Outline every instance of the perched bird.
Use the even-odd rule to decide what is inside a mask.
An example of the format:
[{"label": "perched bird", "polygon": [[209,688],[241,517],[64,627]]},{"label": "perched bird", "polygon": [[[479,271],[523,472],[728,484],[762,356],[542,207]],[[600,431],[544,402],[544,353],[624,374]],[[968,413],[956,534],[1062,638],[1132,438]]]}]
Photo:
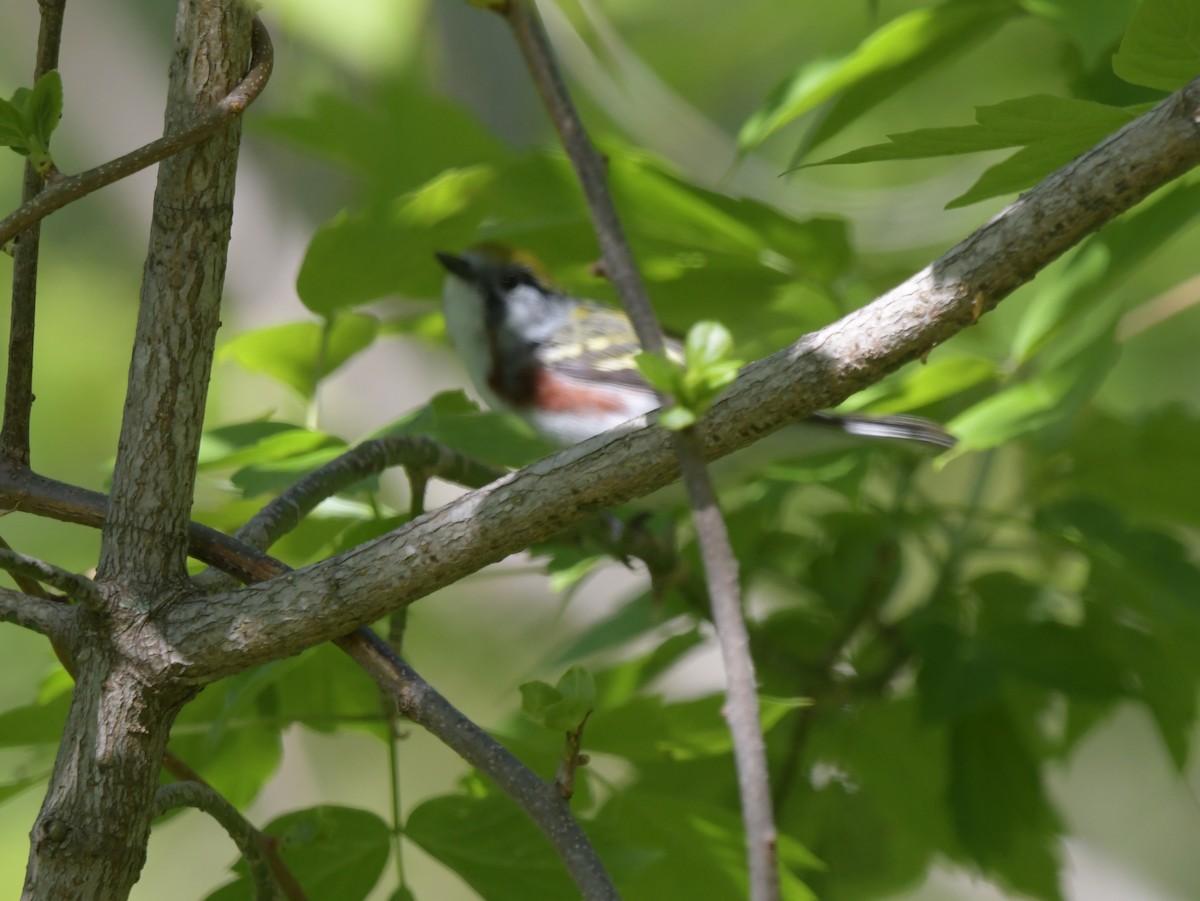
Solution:
[{"label": "perched bird", "polygon": [[[567,447],[660,407],[659,397],[640,374],[633,360],[640,346],[629,319],[620,311],[595,302],[567,296],[555,289],[520,257],[482,248],[460,254],[436,253],[437,258],[448,273],[443,294],[445,322],[452,342],[464,361],[476,390],[493,410],[515,412],[551,443]],[[822,412],[807,417],[806,422],[860,436],[918,441],[944,448],[952,447],[956,440],[934,422],[908,415],[872,416]],[[668,337],[668,355],[682,356],[681,343]]]}]

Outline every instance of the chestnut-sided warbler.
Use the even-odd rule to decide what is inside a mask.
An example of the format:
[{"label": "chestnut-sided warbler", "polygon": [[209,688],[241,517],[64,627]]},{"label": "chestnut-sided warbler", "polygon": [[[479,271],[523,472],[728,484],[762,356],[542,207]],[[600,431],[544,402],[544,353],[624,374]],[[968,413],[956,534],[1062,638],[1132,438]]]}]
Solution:
[{"label": "chestnut-sided warbler", "polygon": [[[628,318],[618,310],[591,301],[574,298],[557,291],[518,256],[478,248],[459,255],[440,253],[435,255],[448,272],[443,294],[446,328],[481,398],[494,410],[513,412],[528,422],[544,438],[561,447],[577,443],[660,407],[660,399],[640,374],[633,359],[641,347]],[[907,415],[871,416],[822,412],[811,415],[806,421],[862,436],[913,440],[950,448],[956,440],[933,422]],[[667,355],[682,358],[681,342],[668,338]]]}]

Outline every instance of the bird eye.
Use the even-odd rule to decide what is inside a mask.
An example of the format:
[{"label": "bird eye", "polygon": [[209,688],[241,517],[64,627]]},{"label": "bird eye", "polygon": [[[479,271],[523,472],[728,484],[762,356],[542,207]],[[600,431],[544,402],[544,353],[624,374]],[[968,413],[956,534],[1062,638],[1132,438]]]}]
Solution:
[{"label": "bird eye", "polygon": [[532,274],[523,268],[519,267],[514,267],[501,274],[499,282],[502,291],[509,292],[522,285],[528,285],[533,283],[533,279]]}]

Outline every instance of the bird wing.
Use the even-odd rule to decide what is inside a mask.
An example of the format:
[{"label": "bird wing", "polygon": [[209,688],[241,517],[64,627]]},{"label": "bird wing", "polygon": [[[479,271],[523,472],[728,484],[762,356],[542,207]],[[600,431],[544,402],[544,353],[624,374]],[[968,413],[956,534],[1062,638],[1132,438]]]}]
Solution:
[{"label": "bird wing", "polygon": [[[551,339],[539,345],[534,352],[536,358],[543,365],[565,376],[587,382],[614,383],[649,394],[654,392],[638,370],[634,359],[641,346],[629,320],[622,312],[590,301],[577,301],[563,325]],[[667,338],[668,356],[682,360],[682,345],[677,339]]]}]

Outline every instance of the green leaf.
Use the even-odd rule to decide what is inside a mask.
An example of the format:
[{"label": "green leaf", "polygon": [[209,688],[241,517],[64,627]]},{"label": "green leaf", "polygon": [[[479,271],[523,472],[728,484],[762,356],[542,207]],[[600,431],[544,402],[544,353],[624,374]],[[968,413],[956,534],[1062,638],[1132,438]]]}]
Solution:
[{"label": "green leaf", "polygon": [[50,768],[31,776],[26,776],[0,784],[0,806],[32,787],[43,785],[51,774]]},{"label": "green leaf", "polygon": [[264,463],[285,460],[330,447],[345,448],[344,442],[330,435],[286,423],[266,420],[256,420],[220,427],[207,431],[201,439],[199,470],[227,469],[257,463]]},{"label": "green leaf", "polygon": [[297,291],[306,308],[325,316],[396,292],[413,298],[438,296],[444,274],[433,258],[436,251],[469,245],[484,214],[480,201],[497,174],[489,167],[477,166],[444,172],[416,190],[396,200],[381,198],[360,213],[343,213],[317,231],[311,241],[297,277]]},{"label": "green leaf", "polygon": [[520,685],[523,712],[536,722],[552,730],[563,732],[573,731],[579,728],[595,705],[596,690],[591,674],[581,666],[571,666],[554,687],[538,680]]},{"label": "green leaf", "polygon": [[[821,725],[811,731],[801,766],[818,778],[802,779],[780,807],[778,821],[779,832],[796,837],[827,865],[827,872],[811,874],[809,880],[818,897],[873,898],[896,896],[925,877],[936,851],[954,844],[946,806],[947,752],[944,727],[931,723],[918,712],[916,699],[911,696],[887,701],[864,701],[840,714],[818,716]],[[785,729],[774,747],[782,749],[789,740]]]},{"label": "green leaf", "polygon": [[19,152],[23,151],[27,154],[29,148],[25,125],[21,109],[8,101],[0,100],[0,145],[11,147]]},{"label": "green leaf", "polygon": [[1038,292],[1023,316],[1014,339],[1012,354],[1015,361],[1024,365],[1053,340],[1073,330],[1088,328],[1089,316],[1093,329],[1097,324],[1094,314],[1098,301],[1182,233],[1200,213],[1200,184],[1181,184],[1169,188],[1093,236],[1073,252],[1064,270]]},{"label": "green leaf", "polygon": [[[296,115],[256,115],[255,126],[307,153],[329,161],[367,181],[377,194],[394,196],[409,190],[450,167],[466,167],[507,156],[501,142],[461,105],[429,89],[418,80],[399,72],[378,73],[370,91],[319,93],[306,102],[304,113]],[[412,125],[419,121],[422,140],[413,140]]]},{"label": "green leaf", "polygon": [[1071,501],[1044,508],[1037,524],[1044,533],[1057,533],[1087,556],[1091,569],[1084,596],[1087,609],[1095,611],[1086,624],[1093,641],[1127,669],[1132,693],[1146,704],[1177,767],[1186,764],[1200,683],[1200,662],[1190,650],[1200,643],[1200,604],[1195,593],[1200,574],[1188,551],[1177,539],[1163,533],[1129,526],[1118,510],[1093,501]]},{"label": "green leaf", "polygon": [[522,710],[530,717],[540,722],[543,711],[550,706],[559,702],[562,698],[561,694],[552,686],[542,680],[535,680],[520,685],[519,689],[522,697]]},{"label": "green leaf", "polygon": [[855,395],[853,410],[868,407],[874,412],[884,413],[903,412],[927,406],[996,379],[999,373],[999,366],[993,359],[969,355],[938,356],[919,366],[906,367],[895,376]]},{"label": "green leaf", "polygon": [[326,643],[301,654],[296,664],[279,671],[273,684],[270,711],[273,717],[286,724],[299,723],[312,730],[327,733],[349,729],[365,732],[385,741],[391,741],[390,732],[384,719],[375,685],[367,674],[343,653]]},{"label": "green leaf", "polygon": [[1058,850],[1060,829],[1057,817],[1045,793],[1038,765],[1018,732],[1007,709],[998,704],[954,723],[950,736],[951,760],[949,798],[957,834],[968,854],[987,872],[995,874],[1019,891],[1045,899],[1060,899]]},{"label": "green leaf", "polygon": [[658,421],[661,426],[673,431],[683,431],[695,425],[698,420],[697,414],[689,408],[675,405],[660,413]]},{"label": "green leaf", "polygon": [[1200,480],[1179,477],[1181,473],[1192,471],[1200,454],[1200,419],[1182,406],[1170,406],[1145,413],[1141,417],[1121,418],[1094,412],[1084,417],[1072,434],[1068,451],[1071,461],[1071,484],[1082,493],[1106,500],[1132,517],[1172,525],[1180,522],[1200,529]]},{"label": "green leaf", "polygon": [[379,434],[424,435],[484,462],[507,467],[523,466],[550,453],[552,448],[534,433],[524,421],[512,415],[480,411],[479,407],[461,391],[449,391],[435,396],[430,402],[382,429]]},{"label": "green leaf", "polygon": [[[615,708],[632,700],[654,680],[669,670],[703,641],[697,629],[692,628],[687,631],[670,637],[658,643],[652,651],[603,669],[596,674],[597,690],[600,705],[606,708]],[[608,623],[610,629],[583,636],[581,641],[590,639],[595,645],[612,638],[623,628],[628,628],[629,622],[615,621]],[[636,603],[644,610],[651,609],[647,599],[643,598]]]},{"label": "green leaf", "polygon": [[[569,899],[578,898],[578,893],[545,838],[524,814],[508,799],[490,793],[483,797],[442,796],[426,801],[409,813],[404,834],[426,852],[454,872],[483,897],[493,901],[517,901]],[[343,897],[335,894],[324,897]]]},{"label": "green leaf", "polygon": [[305,399],[311,400],[320,381],[358,353],[371,345],[378,333],[379,323],[375,317],[360,313],[348,313],[337,316],[330,324],[301,322],[263,328],[236,336],[218,351],[218,360],[233,360],[249,371],[265,374],[293,388]]},{"label": "green leaf", "polygon": [[659,392],[669,395],[674,394],[678,389],[679,383],[682,377],[682,369],[678,364],[661,355],[644,351],[640,351],[633,357],[639,371],[649,384]]},{"label": "green leaf", "polygon": [[[614,707],[605,706],[603,714],[588,721],[586,743],[591,750],[619,755],[638,762],[669,760],[686,761],[723,755],[732,751],[732,738],[721,712],[724,701],[722,696],[713,695],[689,701],[665,704],[658,698],[635,696],[625,703]],[[768,733],[790,712],[806,701],[765,696],[760,699],[760,724],[764,733]],[[605,691],[612,690],[605,677]]]},{"label": "green leaf", "polygon": [[921,653],[922,663],[917,677],[922,713],[933,720],[954,720],[995,704],[1001,690],[1002,670],[994,654],[987,648],[961,634],[958,630],[939,622],[935,622],[913,632],[913,645]]},{"label": "green leaf", "polygon": [[1024,189],[1071,160],[1101,139],[1136,118],[1135,112],[1089,101],[1042,95],[1033,95],[976,108],[976,125],[925,129],[889,135],[890,143],[869,146],[809,165],[813,166],[938,157],[1013,147],[1023,148],[1008,159],[987,169],[971,188],[947,204],[950,209]]},{"label": "green leaf", "polygon": [[689,367],[702,367],[727,359],[732,350],[733,340],[728,330],[721,323],[712,321],[701,321],[692,326],[687,335],[685,343],[685,360]]},{"label": "green leaf", "polygon": [[243,497],[250,498],[279,492],[294,484],[305,475],[328,463],[343,453],[347,446],[338,439],[330,438],[323,446],[309,452],[299,453],[288,456],[254,462],[240,468],[230,476],[230,483],[241,492]]},{"label": "green leaf", "polygon": [[1135,11],[1118,51],[1113,60],[1113,69],[1118,76],[1128,82],[1174,92],[1200,73],[1200,11],[1193,0],[1142,0]]},{"label": "green leaf", "polygon": [[20,747],[29,745],[56,744],[62,739],[64,725],[71,701],[71,694],[67,692],[34,704],[13,708],[0,713],[0,748]]},{"label": "green leaf", "polygon": [[[640,784],[636,791],[626,792],[604,806],[597,818],[597,832],[618,837],[621,843],[606,856],[613,857],[630,848],[653,851],[640,857],[637,867],[619,879],[623,897],[636,901],[653,899],[748,898],[745,862],[745,838],[739,816],[697,797],[680,797]],[[796,873],[821,867],[821,863],[801,842],[781,831],[778,837],[782,896],[789,901],[812,901],[816,897]]]},{"label": "green leaf", "polygon": [[1107,310],[1097,309],[1097,321],[1107,315],[1107,323],[1097,336],[1081,330],[1055,359],[1048,360],[1043,372],[1019,383],[1003,389],[957,416],[946,428],[960,440],[950,455],[994,447],[1023,436],[1038,433],[1046,440],[1063,439],[1061,425],[1070,419],[1095,392],[1114,365],[1119,350],[1112,336],[1112,328],[1115,324],[1112,303]]},{"label": "green leaf", "polygon": [[1081,53],[1084,69],[1090,69],[1098,64],[1122,35],[1137,5],[1137,0],[1021,0],[1022,7],[1053,24]]},{"label": "green leaf", "polygon": [[[307,896],[313,898],[335,898],[341,901],[360,901],[368,896],[378,881],[389,858],[391,847],[390,830],[380,818],[367,811],[339,806],[321,806],[286,814],[269,823],[263,831],[279,840],[278,853]],[[252,884],[247,876],[243,876],[209,895],[206,901],[249,901],[255,897]],[[239,863],[235,869],[245,874],[245,866]]]},{"label": "green leaf", "polygon": [[199,772],[236,806],[249,804],[276,771],[282,759],[282,734],[287,723],[277,715],[278,694],[277,687],[290,671],[298,667],[303,657],[297,657],[249,670],[208,687],[181,712],[172,728],[170,749]]},{"label": "green leaf", "polygon": [[1017,4],[1009,0],[952,0],[935,6],[918,8],[886,23],[865,39],[855,51],[837,60],[824,59],[805,65],[774,90],[764,105],[743,126],[737,139],[741,152],[747,152],[799,117],[840,96],[841,100],[830,112],[825,121],[805,143],[797,157],[828,138],[905,83],[946,62],[975,42],[993,33],[1004,20],[1020,12]]},{"label": "green leaf", "polygon": [[581,666],[573,665],[560,678],[555,687],[564,700],[571,701],[589,706],[595,703],[596,690],[594,680],[590,672]]},{"label": "green leaf", "polygon": [[56,70],[49,70],[37,81],[29,97],[28,115],[33,131],[43,146],[47,145],[51,135],[56,128],[61,118],[63,107],[63,87],[60,73]]}]

